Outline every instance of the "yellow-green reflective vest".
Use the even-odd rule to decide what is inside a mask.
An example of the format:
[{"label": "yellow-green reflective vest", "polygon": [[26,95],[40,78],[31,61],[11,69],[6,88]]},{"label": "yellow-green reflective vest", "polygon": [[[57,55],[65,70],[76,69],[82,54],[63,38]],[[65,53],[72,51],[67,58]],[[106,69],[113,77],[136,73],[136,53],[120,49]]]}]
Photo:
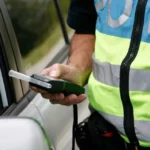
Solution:
[{"label": "yellow-green reflective vest", "polygon": [[142,146],[146,147],[150,147],[150,0],[95,0],[95,4],[98,16],[97,20],[96,29],[96,38],[95,51],[93,55],[93,70],[90,76],[88,84],[88,95],[90,102],[91,106],[95,109],[106,119],[116,127],[121,135],[127,142],[131,142],[135,144],[139,143]]}]

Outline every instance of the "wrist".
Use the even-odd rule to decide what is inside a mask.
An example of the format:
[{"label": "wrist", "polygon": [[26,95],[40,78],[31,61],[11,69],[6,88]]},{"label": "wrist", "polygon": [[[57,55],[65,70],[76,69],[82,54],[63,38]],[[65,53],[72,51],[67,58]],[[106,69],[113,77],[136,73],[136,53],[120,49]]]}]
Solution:
[{"label": "wrist", "polygon": [[92,69],[90,68],[84,68],[84,70],[82,66],[82,68],[78,65],[70,63],[68,63],[66,64],[70,67],[70,71],[71,73],[74,77],[74,82],[77,84],[82,86],[86,84],[88,80],[88,78],[90,74]]}]

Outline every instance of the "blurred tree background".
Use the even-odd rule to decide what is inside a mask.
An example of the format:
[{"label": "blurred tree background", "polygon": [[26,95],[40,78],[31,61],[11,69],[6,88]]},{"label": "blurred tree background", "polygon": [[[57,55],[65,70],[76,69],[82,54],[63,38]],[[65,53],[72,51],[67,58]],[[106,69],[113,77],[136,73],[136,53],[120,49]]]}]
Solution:
[{"label": "blurred tree background", "polygon": [[[41,43],[51,36],[55,34],[56,28],[58,28],[59,23],[58,18],[54,4],[53,0],[6,0],[7,7],[10,15],[19,44],[21,51],[23,57],[25,57],[33,50],[37,47],[41,45]],[[70,0],[59,0],[59,2],[63,15],[66,19],[68,9],[69,1]],[[55,44],[56,40],[56,38],[55,37],[55,42],[53,37],[53,42],[51,38],[51,43]]]}]

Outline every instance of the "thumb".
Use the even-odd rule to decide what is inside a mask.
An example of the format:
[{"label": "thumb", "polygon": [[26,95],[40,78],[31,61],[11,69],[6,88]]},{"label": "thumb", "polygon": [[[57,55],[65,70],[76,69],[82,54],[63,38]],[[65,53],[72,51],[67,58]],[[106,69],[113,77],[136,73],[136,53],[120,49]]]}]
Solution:
[{"label": "thumb", "polygon": [[68,65],[60,64],[55,64],[50,67],[49,76],[56,78],[60,78],[65,79],[65,75],[67,75],[70,71],[70,67]]},{"label": "thumb", "polygon": [[49,76],[54,78],[58,78],[70,81],[77,84],[82,85],[81,80],[81,78],[79,70],[74,67],[68,65],[62,64],[55,64],[50,67],[45,69],[40,73],[43,75]]}]

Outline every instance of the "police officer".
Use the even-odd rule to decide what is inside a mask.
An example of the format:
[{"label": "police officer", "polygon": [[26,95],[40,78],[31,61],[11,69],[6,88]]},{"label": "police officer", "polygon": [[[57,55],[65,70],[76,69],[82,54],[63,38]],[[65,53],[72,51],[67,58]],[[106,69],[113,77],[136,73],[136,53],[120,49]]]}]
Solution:
[{"label": "police officer", "polygon": [[[146,0],[71,0],[67,21],[69,26],[75,30],[75,32],[71,42],[70,49],[69,58],[66,65],[62,64],[55,64],[42,71],[42,74],[54,77],[65,79],[80,85],[84,85],[88,82],[88,97],[90,102],[90,106],[101,116],[112,125],[116,128],[121,137],[125,142],[125,147],[128,149],[150,149],[150,113],[149,109],[150,105],[150,32],[150,1]],[[86,95],[82,94],[78,96],[73,94],[66,97],[61,93],[57,94],[49,94],[44,91],[34,88],[32,88],[36,91],[41,93],[44,98],[48,98],[54,104],[70,105],[80,103],[86,99]]]}]

